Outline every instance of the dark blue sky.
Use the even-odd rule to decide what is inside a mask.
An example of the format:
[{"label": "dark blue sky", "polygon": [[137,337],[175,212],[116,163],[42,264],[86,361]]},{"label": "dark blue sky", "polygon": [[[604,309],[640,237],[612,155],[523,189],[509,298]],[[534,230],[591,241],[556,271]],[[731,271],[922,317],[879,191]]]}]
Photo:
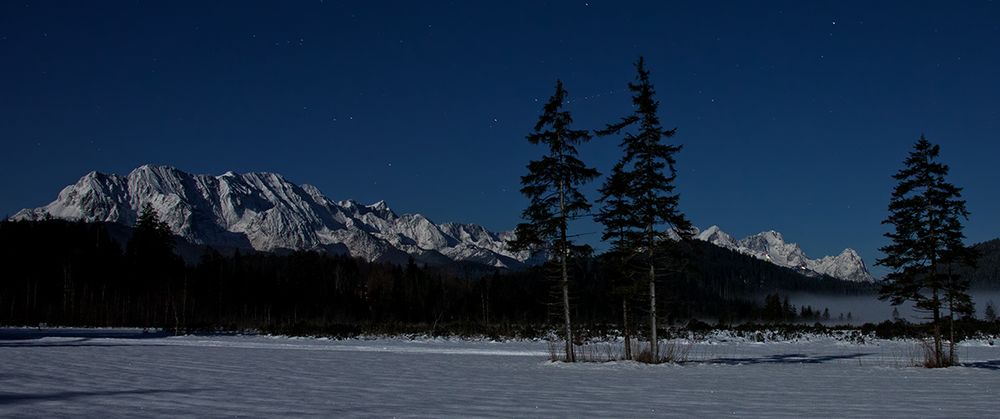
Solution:
[{"label": "dark blue sky", "polygon": [[[717,224],[737,237],[774,228],[815,257],[855,246],[871,265],[880,245],[892,175],[921,133],[942,146],[944,161],[952,165],[952,181],[965,189],[972,216],[966,227],[971,242],[1000,237],[1000,206],[995,162],[1000,151],[1000,4],[993,2],[642,2],[578,1],[556,2],[325,2],[0,2],[0,212],[9,213],[50,202],[61,188],[91,170],[124,174],[144,163],[169,164],[189,172],[219,174],[228,170],[280,172],[295,182],[315,184],[333,199],[387,200],[397,212],[422,212],[434,220],[477,222],[497,230],[512,228],[525,204],[517,189],[525,164],[544,150],[524,141],[557,77],[565,81],[579,128],[599,128],[631,110],[624,85],[633,78],[632,61],[645,54],[658,93],[664,125],[678,128],[681,206],[699,227]],[[582,148],[583,158],[605,172],[618,157],[617,139],[600,139]],[[598,231],[596,226],[583,224],[579,231]]]}]

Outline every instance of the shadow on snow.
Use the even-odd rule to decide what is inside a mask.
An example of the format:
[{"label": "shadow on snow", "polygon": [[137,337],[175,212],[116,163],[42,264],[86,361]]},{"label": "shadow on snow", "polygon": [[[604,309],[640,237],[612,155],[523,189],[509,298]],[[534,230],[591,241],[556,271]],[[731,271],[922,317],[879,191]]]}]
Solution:
[{"label": "shadow on snow", "polygon": [[835,355],[816,355],[794,354],[783,354],[755,357],[729,358],[718,358],[703,360],[691,361],[685,362],[692,364],[710,364],[733,365],[774,364],[819,364],[833,361],[854,359],[870,355],[872,353],[851,353],[853,354]]},{"label": "shadow on snow", "polygon": [[983,361],[977,362],[963,363],[962,366],[966,367],[975,368],[979,368],[991,370],[996,370],[1000,371],[1000,360],[993,360],[989,361]]},{"label": "shadow on snow", "polygon": [[142,343],[128,344],[92,341],[93,338],[80,338],[69,340],[40,342],[33,339],[25,339],[10,341],[5,341],[0,338],[0,348],[43,348],[66,347],[135,347],[166,346],[166,345],[144,342]]},{"label": "shadow on snow", "polygon": [[161,394],[171,393],[172,394],[189,394],[204,391],[209,389],[140,389],[138,390],[100,391],[66,391],[38,394],[6,393],[0,393],[0,405],[8,405],[37,402],[52,401],[63,401],[81,398],[92,397]]},{"label": "shadow on snow", "polygon": [[15,341],[30,340],[53,337],[70,338],[96,339],[101,338],[126,339],[143,339],[162,338],[170,335],[162,331],[154,331],[110,329],[105,330],[99,329],[51,329],[47,328],[31,329],[8,329],[0,328],[0,341]]}]

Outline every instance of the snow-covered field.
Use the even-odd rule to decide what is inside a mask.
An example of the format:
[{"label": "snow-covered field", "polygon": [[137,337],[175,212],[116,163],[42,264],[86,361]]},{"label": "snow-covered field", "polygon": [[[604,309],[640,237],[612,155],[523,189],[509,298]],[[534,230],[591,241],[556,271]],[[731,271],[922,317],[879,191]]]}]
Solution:
[{"label": "snow-covered field", "polygon": [[628,362],[576,364],[549,363],[547,342],[505,342],[385,339],[340,341],[320,339],[255,336],[213,336],[147,337],[136,331],[108,330],[59,330],[40,333],[22,329],[0,329],[0,417],[213,416],[399,416],[454,417],[485,416],[518,417],[779,416],[996,417],[1000,408],[1000,347],[973,341],[959,348],[964,367],[930,370],[908,366],[921,355],[913,342],[878,341],[865,344],[846,343],[827,338],[760,344],[738,339],[716,338],[683,346],[690,349],[690,361],[681,365],[642,365]]}]

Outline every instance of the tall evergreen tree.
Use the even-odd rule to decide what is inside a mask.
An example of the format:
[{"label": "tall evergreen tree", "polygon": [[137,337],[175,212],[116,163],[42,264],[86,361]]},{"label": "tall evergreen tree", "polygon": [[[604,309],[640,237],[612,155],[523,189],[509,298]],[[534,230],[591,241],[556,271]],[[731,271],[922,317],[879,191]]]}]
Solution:
[{"label": "tall evergreen tree", "polygon": [[527,166],[529,173],[522,177],[522,192],[531,202],[521,215],[525,221],[516,227],[516,239],[509,244],[513,250],[545,250],[558,264],[564,327],[566,361],[574,362],[573,335],[570,311],[568,260],[575,251],[567,233],[569,221],[589,211],[592,206],[578,188],[600,175],[596,169],[588,167],[578,158],[577,145],[590,140],[591,136],[586,130],[571,129],[572,120],[571,113],[562,109],[568,95],[561,81],[557,81],[554,94],[544,106],[543,111],[531,134],[526,137],[531,144],[548,146],[547,154],[539,160],[531,161]]},{"label": "tall evergreen tree", "polygon": [[631,343],[631,330],[629,324],[629,301],[636,292],[634,277],[635,273],[631,266],[632,254],[631,227],[637,224],[629,199],[631,195],[629,174],[625,172],[623,162],[618,162],[599,190],[601,196],[598,200],[602,205],[594,219],[603,225],[602,240],[611,243],[611,248],[602,256],[615,285],[614,290],[621,299],[622,329],[624,337],[624,350],[626,359],[633,359]]},{"label": "tall evergreen tree", "polygon": [[160,220],[155,210],[149,202],[143,205],[133,230],[133,234],[128,243],[127,250],[129,256],[139,258],[161,258],[165,255],[173,254],[174,242],[171,229],[165,222]]},{"label": "tall evergreen tree", "polygon": [[975,310],[969,291],[970,285],[970,278],[960,274],[962,267],[976,268],[979,253],[972,248],[964,244],[965,237],[963,233],[962,219],[968,219],[969,214],[965,206],[965,201],[961,199],[961,189],[944,181],[942,176],[938,191],[932,198],[939,208],[936,217],[944,220],[944,250],[942,254],[940,274],[944,276],[944,284],[943,294],[948,313],[949,348],[948,359],[951,364],[957,364],[955,349],[956,343],[954,325],[955,317],[960,316],[964,318],[974,316]]},{"label": "tall evergreen tree", "polygon": [[[139,290],[143,303],[140,308],[146,327],[157,323],[166,324],[171,309],[177,315],[171,287],[172,283],[183,267],[183,262],[174,252],[174,241],[171,229],[165,222],[161,221],[150,203],[146,203],[142,208],[126,248],[126,256],[130,263],[133,277],[133,283]],[[160,309],[162,309],[163,316],[159,317]],[[163,298],[161,306],[159,298]]]},{"label": "tall evergreen tree", "polygon": [[629,198],[634,195],[631,183],[630,173],[625,171],[624,161],[619,161],[612,169],[611,173],[607,178],[599,191],[601,195],[598,201],[603,204],[594,219],[604,225],[602,240],[610,242],[612,250],[624,250],[631,248],[631,239],[633,239],[632,228],[638,221],[635,215]]},{"label": "tall evergreen tree", "polygon": [[956,314],[971,313],[972,305],[968,292],[969,283],[953,273],[956,266],[975,262],[975,253],[963,244],[962,222],[969,214],[961,197],[961,189],[947,182],[948,166],[939,162],[940,147],[931,143],[922,135],[904,162],[904,167],[893,176],[898,183],[893,190],[889,204],[889,217],[882,222],[895,228],[884,235],[892,242],[879,250],[885,255],[876,263],[891,269],[880,292],[880,299],[889,299],[895,306],[909,300],[914,302],[916,307],[931,314],[933,334],[933,358],[927,365],[937,367],[955,364],[953,324],[949,322],[951,334],[949,355],[944,355],[941,328],[943,309],[947,309],[950,321]]},{"label": "tall evergreen tree", "polygon": [[612,227],[621,231],[631,253],[636,254],[644,253],[650,301],[650,352],[653,362],[659,362],[656,306],[657,250],[671,245],[674,233],[682,238],[690,238],[692,231],[691,225],[679,208],[679,195],[675,192],[676,168],[675,156],[683,147],[679,145],[670,144],[665,141],[674,136],[677,129],[666,130],[662,127],[658,114],[659,101],[654,98],[655,92],[642,57],[635,64],[637,72],[636,80],[628,84],[634,107],[632,114],[598,132],[602,136],[625,132],[621,144],[624,154],[620,164],[620,170],[627,180],[628,187],[621,189],[630,217],[615,219],[620,225]]}]

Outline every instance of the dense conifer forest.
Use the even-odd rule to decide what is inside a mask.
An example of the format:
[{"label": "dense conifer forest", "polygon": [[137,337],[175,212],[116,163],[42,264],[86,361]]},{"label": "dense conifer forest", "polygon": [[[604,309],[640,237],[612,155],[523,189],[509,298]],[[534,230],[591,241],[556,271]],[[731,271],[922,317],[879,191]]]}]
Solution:
[{"label": "dense conifer forest", "polygon": [[[324,333],[340,335],[405,332],[514,335],[538,335],[559,322],[559,307],[552,305],[558,269],[549,265],[512,273],[485,266],[466,264],[435,267],[371,263],[347,256],[305,251],[282,254],[237,251],[227,255],[205,247],[197,261],[183,262],[174,249],[192,246],[164,233],[154,217],[129,229],[117,224],[84,223],[59,220],[0,222],[0,325],[124,326],[157,327],[179,332],[253,329],[286,333]],[[664,278],[660,317],[668,321],[664,327],[694,319],[729,322],[775,320],[762,304],[765,295],[803,291],[836,294],[874,293],[873,287],[826,278],[814,278],[696,240],[685,251],[691,263]],[[569,265],[574,279],[572,312],[580,330],[606,330],[620,319],[620,300],[607,269],[597,257],[581,257]],[[641,301],[641,293],[627,296]]]},{"label": "dense conifer forest", "polygon": [[992,290],[1000,289],[1000,239],[994,239],[971,246],[979,255],[976,266],[974,267],[963,266],[959,268],[962,276],[969,278],[973,289]]}]

